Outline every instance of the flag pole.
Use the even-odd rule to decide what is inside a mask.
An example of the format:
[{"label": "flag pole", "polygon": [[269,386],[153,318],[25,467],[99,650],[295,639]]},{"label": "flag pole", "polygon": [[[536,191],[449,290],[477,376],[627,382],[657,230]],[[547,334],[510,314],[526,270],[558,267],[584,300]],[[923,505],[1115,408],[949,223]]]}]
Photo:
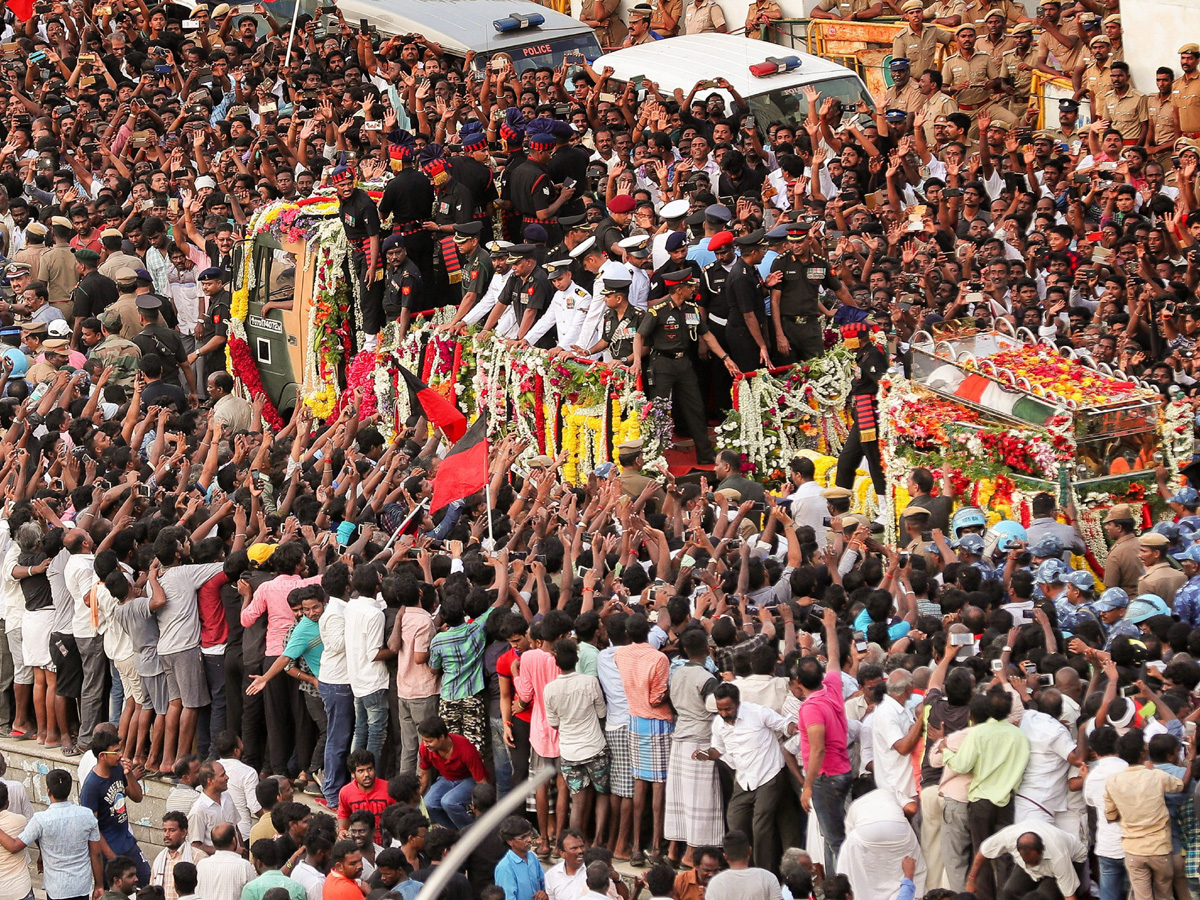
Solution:
[{"label": "flag pole", "polygon": [[285,60],[285,67],[290,65],[290,59],[294,42],[296,25],[301,5],[301,0],[295,0],[294,10],[292,18],[291,27]]},{"label": "flag pole", "polygon": [[487,522],[489,539],[492,545],[491,551],[494,556],[496,550],[492,520],[492,502],[490,486],[490,475],[485,483],[485,495],[487,511]]},{"label": "flag pole", "polygon": [[428,501],[423,499],[409,514],[401,523],[393,533],[383,549],[386,552],[398,538],[404,528],[409,524],[419,511],[424,509]]}]

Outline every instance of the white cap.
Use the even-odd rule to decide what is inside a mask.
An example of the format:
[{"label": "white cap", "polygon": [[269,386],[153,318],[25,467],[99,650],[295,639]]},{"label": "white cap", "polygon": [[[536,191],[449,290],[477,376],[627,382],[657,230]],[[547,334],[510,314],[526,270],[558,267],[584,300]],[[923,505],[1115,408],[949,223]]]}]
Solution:
[{"label": "white cap", "polygon": [[194,184],[197,191],[205,188],[214,189],[216,188],[216,181],[210,176],[205,175],[196,178]]},{"label": "white cap", "polygon": [[48,337],[53,338],[58,338],[69,337],[72,332],[71,326],[67,323],[65,319],[57,319],[48,323],[47,330]]},{"label": "white cap", "polygon": [[660,214],[663,219],[670,219],[683,218],[690,212],[690,204],[688,200],[678,199],[665,204],[661,209]]},{"label": "white cap", "polygon": [[569,252],[570,258],[579,258],[588,252],[596,244],[594,236],[590,236]]},{"label": "white cap", "polygon": [[619,246],[624,249],[637,249],[645,247],[650,237],[645,234],[638,234],[623,239],[619,242]]}]

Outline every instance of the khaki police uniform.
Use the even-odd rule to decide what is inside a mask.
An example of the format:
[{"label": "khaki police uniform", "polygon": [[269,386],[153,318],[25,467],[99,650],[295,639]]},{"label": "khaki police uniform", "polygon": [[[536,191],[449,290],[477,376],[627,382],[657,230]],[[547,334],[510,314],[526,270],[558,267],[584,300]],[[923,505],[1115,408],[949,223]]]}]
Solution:
[{"label": "khaki police uniform", "polygon": [[1200,69],[1190,77],[1182,76],[1174,81],[1172,88],[1171,100],[1178,112],[1179,126],[1183,136],[1195,138],[1200,136]]},{"label": "khaki police uniform", "polygon": [[935,67],[940,48],[949,45],[952,39],[950,32],[933,25],[923,25],[921,33],[917,34],[910,26],[906,26],[893,37],[892,58],[905,58],[909,60],[912,79],[916,81],[924,71]]},{"label": "khaki police uniform", "polygon": [[1140,143],[1143,127],[1149,120],[1147,100],[1144,94],[1132,88],[1128,88],[1124,96],[1118,96],[1115,90],[1109,90],[1098,98],[1097,113],[1100,118],[1108,119],[1114,129],[1121,132],[1124,144],[1129,145]]}]

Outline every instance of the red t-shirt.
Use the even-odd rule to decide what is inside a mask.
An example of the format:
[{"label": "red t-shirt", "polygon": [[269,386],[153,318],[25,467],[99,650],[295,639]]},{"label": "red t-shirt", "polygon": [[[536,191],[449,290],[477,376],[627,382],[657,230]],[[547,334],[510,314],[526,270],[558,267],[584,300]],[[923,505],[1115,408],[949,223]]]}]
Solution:
[{"label": "red t-shirt", "polygon": [[382,834],[380,826],[381,814],[387,807],[395,802],[388,793],[386,781],[377,778],[370,791],[363,791],[353,779],[340,790],[338,803],[337,818],[348,820],[353,812],[360,810],[367,810],[376,816],[376,843],[382,844]]},{"label": "red t-shirt", "polygon": [[206,648],[218,646],[229,641],[229,631],[224,608],[221,599],[221,588],[229,582],[224,572],[219,572],[207,581],[198,591],[198,606],[201,625],[201,647]]},{"label": "red t-shirt", "polygon": [[[496,665],[497,674],[512,681],[513,677],[512,666],[517,657],[516,651],[511,648],[498,658]],[[513,718],[518,718],[527,723],[531,722],[532,711],[531,707],[513,714]],[[514,687],[513,692],[513,701],[514,705],[518,702]]]},{"label": "red t-shirt", "polygon": [[481,784],[490,780],[478,750],[463,735],[451,734],[452,750],[449,758],[444,758],[439,754],[431,750],[422,742],[419,746],[419,765],[422,770],[435,769],[439,775],[451,781],[459,781],[469,777]]}]

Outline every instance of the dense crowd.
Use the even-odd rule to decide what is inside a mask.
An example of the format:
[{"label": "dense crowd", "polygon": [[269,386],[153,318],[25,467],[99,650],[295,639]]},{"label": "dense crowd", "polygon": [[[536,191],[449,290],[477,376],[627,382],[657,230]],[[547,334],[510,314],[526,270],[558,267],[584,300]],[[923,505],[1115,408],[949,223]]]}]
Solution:
[{"label": "dense crowd", "polygon": [[[615,85],[603,59],[519,71],[507,58],[457,60],[420,34],[382,37],[330,13],[277,22],[269,9],[51,1],[18,16],[0,1],[0,250],[5,258],[0,365],[0,734],[59,751],[70,762],[45,776],[50,806],[35,813],[20,780],[0,781],[0,900],[32,897],[27,847],[38,847],[48,900],[351,900],[416,895],[461,840],[471,848],[441,896],[487,900],[810,898],[821,900],[1188,899],[1200,891],[1200,839],[1191,786],[1200,678],[1200,491],[1160,468],[1158,489],[1172,516],[1150,528],[1124,503],[1107,509],[1105,565],[1086,567],[1076,512],[1039,493],[1028,528],[996,517],[923,467],[910,472],[895,545],[852,505],[858,468],[886,493],[872,397],[889,366],[909,367],[911,336],[948,319],[1010,324],[1148,380],[1167,398],[1196,395],[1200,276],[1200,46],[1186,43],[1150,85],[1131,85],[1116,2],[1044,0],[1033,18],[1012,2],[822,0],[813,16],[854,20],[900,14],[886,97],[874,108],[806,89],[794,120],[758,121],[727,80],[668,93],[652,83]],[[369,349],[431,308],[450,308],[443,328],[630,366],[652,396],[669,397],[704,476],[647,467],[639,440],[571,485],[553,459],[507,437],[490,446],[488,488],[429,514],[431,485],[451,442],[420,415],[391,432],[357,392],[326,422],[303,406],[277,429],[225,369],[236,247],[256,209],[333,189]],[[738,372],[819,358],[839,335],[855,353],[850,437],[830,488],[803,454],[770,491],[708,438]],[[597,0],[582,11],[606,49],[728,27],[712,0],[630,7]],[[159,854],[147,859],[133,835],[131,808],[154,779],[170,783]],[[1036,130],[1035,70],[1072,79],[1054,129]],[[547,766],[554,772],[516,812],[482,834],[474,821]],[[780,9],[770,0],[751,5],[746,32],[767,35]],[[616,860],[642,870],[632,888],[616,874]]]}]

